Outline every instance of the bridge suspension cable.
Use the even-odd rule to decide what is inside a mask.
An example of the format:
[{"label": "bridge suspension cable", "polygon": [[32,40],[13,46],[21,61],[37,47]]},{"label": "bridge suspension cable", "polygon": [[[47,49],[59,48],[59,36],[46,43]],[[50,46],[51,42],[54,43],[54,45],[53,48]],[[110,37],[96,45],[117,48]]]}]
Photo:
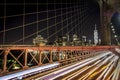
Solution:
[{"label": "bridge suspension cable", "polygon": [[[18,28],[22,28],[23,27],[23,25],[20,25],[20,26],[15,26],[13,28],[5,29],[5,32],[10,31],[10,30],[18,29]],[[37,21],[31,22],[31,23],[26,23],[26,24],[24,24],[24,26],[28,26],[28,25],[31,25],[37,23]],[[38,23],[47,20],[46,18],[41,20],[38,20]],[[66,13],[63,13],[64,16],[65,14],[69,14],[69,12]],[[56,17],[60,16],[62,14],[56,15]],[[51,19],[54,18],[54,16],[53,17],[50,17],[48,19]],[[31,14],[29,13],[29,14],[25,13],[25,16],[26,14],[28,15],[31,15],[32,13]],[[4,32],[4,30],[1,30],[0,33]],[[54,11],[54,10],[48,10],[48,11]],[[36,12],[33,12],[33,14],[36,14]],[[56,11],[61,9],[56,9]],[[71,7],[68,7],[68,8],[71,8]],[[63,9],[66,9],[66,8],[63,8]],[[21,15],[18,15],[18,16],[21,16]],[[5,18],[8,18],[9,16]],[[47,11],[45,11],[46,13]],[[38,14],[40,13],[38,12]],[[42,12],[40,12],[41,14]],[[12,15],[11,17],[13,17]],[[23,15],[23,14],[22,15]]]},{"label": "bridge suspension cable", "polygon": [[3,46],[5,43],[5,37],[6,33],[5,35],[6,23],[6,0],[3,1],[5,1],[4,4],[4,23],[3,36]]},{"label": "bridge suspension cable", "polygon": [[24,0],[23,13],[23,28],[22,26],[23,30],[23,44],[26,42],[24,41],[25,35],[25,0]]},{"label": "bridge suspension cable", "polygon": [[39,18],[39,13],[38,6],[39,8],[38,1],[39,0],[37,0],[37,36],[38,34],[38,29],[39,25],[38,24],[39,23],[38,20],[39,22],[38,16]]},{"label": "bridge suspension cable", "polygon": [[[47,37],[48,40],[50,38],[57,34],[58,32],[62,31],[64,29],[70,25],[72,25],[75,22],[78,21],[81,18],[77,19],[77,20],[71,21],[71,23],[67,24],[67,26],[65,26],[60,29],[51,35]],[[42,31],[47,30],[50,28],[54,27],[54,25],[50,26],[46,28],[44,28],[38,31],[38,33],[42,32]],[[61,21],[62,21],[55,24],[56,25],[60,23],[63,23],[64,21],[68,20],[74,17],[76,17],[76,15],[73,16],[73,15],[72,16],[64,20]],[[70,32],[73,32],[74,29],[78,27],[79,24],[81,24],[79,23],[79,24],[75,25],[75,27],[73,27],[66,34],[70,33]],[[36,34],[36,32],[25,37],[25,39],[29,38],[30,37]],[[86,16],[83,18],[84,19],[83,21],[85,21],[89,16]],[[20,39],[14,43],[16,43],[22,40],[22,39]],[[72,13],[73,11],[71,11],[66,14]],[[86,10],[82,12],[82,14],[87,11]],[[74,8],[77,8],[77,6],[74,6]],[[75,11],[74,12],[75,12]],[[92,11],[91,11],[92,12]],[[63,14],[64,15],[64,14]],[[82,15],[81,16],[82,16]]]},{"label": "bridge suspension cable", "polygon": [[[39,33],[48,29],[54,27],[55,24],[52,25],[48,27],[46,27],[40,30],[38,30],[38,33]],[[35,32],[27,36],[26,35],[24,39],[26,39],[36,34],[37,32]],[[13,44],[21,41],[22,39],[22,38],[18,40],[10,44]],[[62,22],[57,22],[56,25],[61,23]],[[66,19],[62,21],[68,20]]]},{"label": "bridge suspension cable", "polygon": [[[21,31],[23,35],[23,37],[16,40],[10,43],[12,44],[16,44],[22,41],[23,41],[23,45],[25,43],[26,39],[31,38],[36,35],[38,35],[44,32],[46,33],[44,34],[47,34],[47,39],[49,39],[53,37],[54,36],[58,36],[58,34],[61,35],[58,33],[62,33],[62,37],[65,34],[71,34],[71,35],[75,34],[75,33],[79,35],[78,33],[81,33],[82,30],[79,28],[83,27],[78,25],[82,25],[80,24],[84,22],[87,23],[87,17],[88,19],[89,15],[85,14],[89,9],[88,7],[84,7],[86,6],[85,1],[77,3],[72,3],[72,0],[71,0],[70,3],[67,3],[67,0],[66,3],[65,3],[61,1],[61,3],[59,3],[60,4],[60,8],[57,8],[57,5],[58,3],[55,2],[55,0],[54,1],[54,9],[50,9],[50,11],[48,5],[52,3],[47,2],[47,10],[45,11],[39,11],[39,5],[42,5],[39,3],[33,4],[36,5],[36,12],[27,13],[25,8],[27,7],[25,6],[29,4],[27,3],[25,3],[25,0],[24,1],[23,5],[22,3],[24,10],[23,8],[23,14],[13,15],[7,15],[6,18],[14,17],[18,16],[22,16],[23,18],[22,17],[23,21],[22,19],[22,25],[12,27],[8,28],[4,28],[4,30],[1,30],[0,33],[4,33],[5,36],[3,38],[3,43],[5,43],[5,37],[6,37],[5,33],[7,33],[9,31],[20,29],[22,28],[23,30]],[[29,28],[30,25],[32,25],[35,24],[36,26],[36,33],[35,31],[27,35],[26,34],[26,29]],[[36,21],[34,21],[27,23],[26,20],[26,15],[28,15],[32,16],[32,14],[36,14]],[[43,19],[39,19],[39,15],[41,15],[38,13],[42,13],[43,12],[47,13],[47,18]],[[41,22],[45,22],[43,21],[47,21],[47,26],[44,26],[44,28],[40,28],[41,25],[38,24]],[[51,20],[53,19],[55,20],[55,24],[50,25],[50,20]],[[49,16],[51,11],[54,11],[54,16]],[[51,33],[50,33],[49,29],[55,29],[55,31]],[[60,21],[56,20],[60,17],[61,17]],[[10,5],[8,2],[6,5],[3,6],[5,6],[9,4]],[[4,23],[4,26],[6,26],[6,23]],[[59,27],[60,24],[63,27]],[[96,10],[94,9],[92,10],[90,11],[92,11]],[[45,32],[46,30],[48,32]],[[81,4],[83,5],[78,5]],[[81,24],[84,25],[86,24]],[[6,11],[5,9],[4,11]],[[38,0],[37,1],[38,3]],[[84,30],[83,31],[84,33]]]}]

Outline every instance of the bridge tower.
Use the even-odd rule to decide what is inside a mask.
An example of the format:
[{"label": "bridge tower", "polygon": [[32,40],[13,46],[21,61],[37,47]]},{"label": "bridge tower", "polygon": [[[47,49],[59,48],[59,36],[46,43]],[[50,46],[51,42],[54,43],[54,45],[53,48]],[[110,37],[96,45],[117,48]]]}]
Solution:
[{"label": "bridge tower", "polygon": [[111,18],[114,13],[114,11],[112,7],[108,4],[109,2],[109,0],[98,0],[98,1],[100,8],[100,22],[101,26],[100,24],[101,39],[101,44],[104,45],[111,45],[111,35],[110,28]]}]

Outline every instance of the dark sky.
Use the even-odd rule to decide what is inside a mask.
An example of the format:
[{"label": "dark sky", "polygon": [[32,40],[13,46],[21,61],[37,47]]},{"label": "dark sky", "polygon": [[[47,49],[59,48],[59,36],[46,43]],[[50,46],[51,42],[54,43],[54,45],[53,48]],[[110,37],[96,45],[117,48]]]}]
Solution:
[{"label": "dark sky", "polygon": [[[43,37],[47,38],[49,42],[53,42],[57,36],[62,36],[68,33],[71,37],[73,34],[77,34],[80,37],[84,35],[85,36],[87,36],[87,40],[91,39],[92,41],[93,39],[93,34],[94,26],[96,23],[98,27],[100,26],[99,23],[99,8],[97,3],[91,0],[38,0],[5,0],[0,0],[0,11],[1,9],[0,16],[0,44],[24,44],[32,44],[32,39],[37,36],[37,32],[38,30],[38,34],[43,36]],[[24,36],[24,40],[23,38]]]},{"label": "dark sky", "polygon": [[114,28],[115,26],[116,34],[120,34],[119,30],[120,32],[120,13],[116,12],[116,14],[115,12],[111,20],[111,23],[112,21]]},{"label": "dark sky", "polygon": [[[120,42],[120,13],[119,12],[115,12],[112,17],[111,20],[112,24],[114,27],[115,31],[115,35],[119,36],[117,37],[119,42]],[[112,40],[114,40],[115,40],[114,35],[112,32]],[[116,41],[114,41],[114,42],[115,42]]]}]

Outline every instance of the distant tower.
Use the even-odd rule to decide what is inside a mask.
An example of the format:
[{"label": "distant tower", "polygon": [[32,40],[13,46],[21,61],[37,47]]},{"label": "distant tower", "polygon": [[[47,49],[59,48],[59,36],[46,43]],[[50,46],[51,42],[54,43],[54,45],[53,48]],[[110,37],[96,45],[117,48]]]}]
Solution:
[{"label": "distant tower", "polygon": [[96,27],[96,23],[95,25],[94,36],[94,44],[97,45],[98,43],[98,31]]}]

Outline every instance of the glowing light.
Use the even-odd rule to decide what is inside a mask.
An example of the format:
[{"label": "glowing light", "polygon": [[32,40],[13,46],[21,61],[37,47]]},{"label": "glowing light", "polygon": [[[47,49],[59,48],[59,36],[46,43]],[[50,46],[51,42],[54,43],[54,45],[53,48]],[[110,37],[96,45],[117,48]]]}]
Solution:
[{"label": "glowing light", "polygon": [[115,31],[112,32],[115,33]]},{"label": "glowing light", "polygon": [[116,30],[114,29],[113,27],[112,31]]},{"label": "glowing light", "polygon": [[117,36],[118,35],[114,35],[115,39]]},{"label": "glowing light", "polygon": [[118,39],[116,38],[117,43],[118,41]]},{"label": "glowing light", "polygon": [[115,26],[111,26],[112,30],[114,27]]}]

